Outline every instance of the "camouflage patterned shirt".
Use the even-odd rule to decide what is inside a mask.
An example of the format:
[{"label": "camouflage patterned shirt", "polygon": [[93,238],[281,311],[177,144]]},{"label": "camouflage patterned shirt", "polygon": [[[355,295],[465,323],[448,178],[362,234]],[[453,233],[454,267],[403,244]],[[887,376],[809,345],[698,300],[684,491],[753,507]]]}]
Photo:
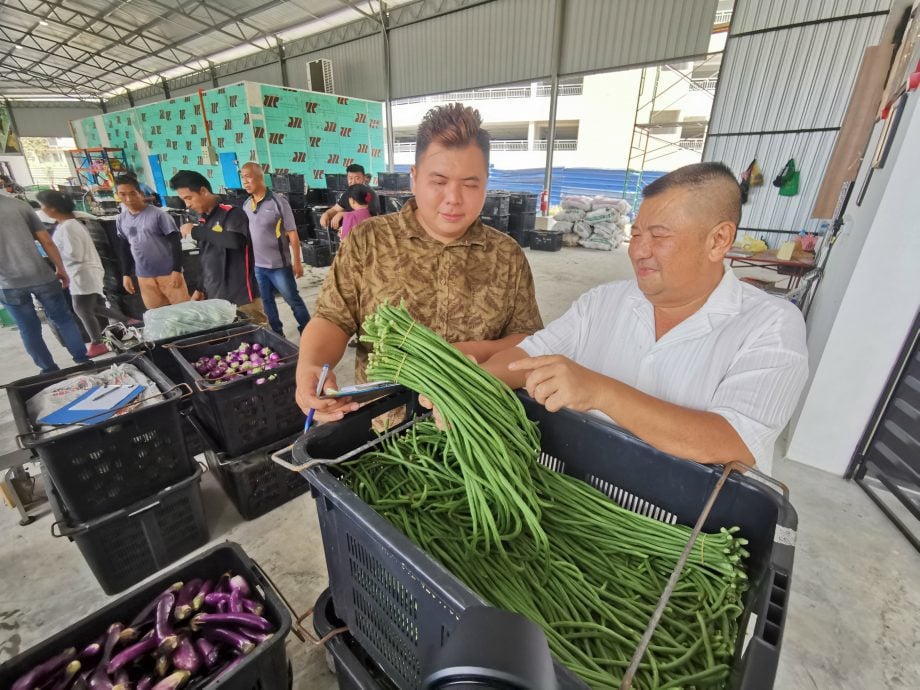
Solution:
[{"label": "camouflage patterned shirt", "polygon": [[[542,328],[530,267],[522,250],[512,238],[476,221],[461,238],[446,245],[430,237],[415,219],[415,201],[411,200],[397,213],[374,217],[358,225],[342,244],[321,289],[315,314],[333,323],[350,335],[358,333],[364,319],[386,299],[395,304],[403,300],[413,317],[452,343],[481,340],[494,340],[518,333],[531,334]],[[369,346],[359,342],[356,357],[356,382],[364,382]]]}]

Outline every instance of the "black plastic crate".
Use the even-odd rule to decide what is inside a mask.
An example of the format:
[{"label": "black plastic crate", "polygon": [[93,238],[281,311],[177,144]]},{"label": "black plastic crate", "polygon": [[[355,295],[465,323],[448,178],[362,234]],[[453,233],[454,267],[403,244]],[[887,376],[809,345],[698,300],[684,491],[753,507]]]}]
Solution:
[{"label": "black plastic crate", "polygon": [[535,227],[536,212],[531,212],[527,213],[521,212],[512,212],[509,216],[509,232],[520,231],[533,230]]},{"label": "black plastic crate", "polygon": [[305,194],[306,188],[304,175],[297,173],[288,173],[288,180],[289,190],[292,194],[299,195]]},{"label": "black plastic crate", "polygon": [[508,232],[514,240],[522,247],[529,247],[532,235],[532,232],[528,230],[512,229]]},{"label": "black plastic crate", "polygon": [[487,216],[485,215],[481,216],[481,222],[486,225],[506,233],[509,231],[509,220],[510,216],[506,214],[507,215],[495,216]]},{"label": "black plastic crate", "polygon": [[[193,387],[192,405],[196,415],[219,449],[232,456],[236,456],[290,436],[303,426],[304,418],[295,401],[297,346],[265,327],[242,326],[173,342],[169,347],[180,366],[184,380]],[[202,356],[223,355],[244,342],[251,342],[270,347],[281,356],[281,366],[264,374],[265,382],[257,385],[258,376],[248,376],[232,382],[211,383],[198,374],[192,363]],[[276,380],[268,380],[268,375],[276,375]]]},{"label": "black plastic crate", "polygon": [[265,603],[263,616],[273,623],[277,631],[272,637],[254,650],[228,674],[208,683],[204,688],[227,690],[282,690],[290,687],[290,669],[285,649],[285,639],[291,630],[291,617],[275,589],[237,543],[224,542],[178,565],[162,575],[59,632],[0,666],[0,687],[10,687],[15,680],[28,670],[69,646],[84,647],[104,634],[111,623],[118,621],[127,623],[150,601],[172,583],[197,578],[218,578],[222,573],[230,571],[244,575]]},{"label": "black plastic crate", "polygon": [[411,181],[410,174],[401,172],[391,173],[382,172],[378,174],[378,185],[381,190],[388,191],[409,191],[411,188]]},{"label": "black plastic crate", "polygon": [[307,199],[307,206],[321,206],[326,203],[326,190],[318,187],[311,187],[306,191]]},{"label": "black plastic crate", "polygon": [[[147,357],[136,354],[125,354],[82,366],[19,380],[5,386],[21,445],[32,450],[41,460],[43,468],[58,489],[64,513],[74,520],[90,520],[127,506],[174,482],[191,475],[194,463],[183,441],[180,414],[184,387],[175,386]],[[49,385],[76,375],[104,370],[117,363],[131,363],[156,383],[159,392],[142,391],[141,398],[150,398],[150,404],[96,424],[78,425],[54,435],[36,435],[27,411],[27,401]]]},{"label": "black plastic crate", "polygon": [[302,225],[313,224],[313,213],[311,209],[303,208],[292,208],[292,214],[296,225]]},{"label": "black plastic crate", "polygon": [[314,267],[323,267],[330,266],[332,261],[332,250],[329,244],[317,239],[301,241],[301,253],[303,263]]},{"label": "black plastic crate", "polygon": [[209,468],[218,478],[224,490],[244,519],[250,520],[265,514],[298,496],[304,495],[310,486],[301,475],[283,468],[272,461],[271,455],[286,446],[290,446],[300,433],[280,442],[276,442],[242,456],[232,458],[212,450],[205,453]]},{"label": "black plastic crate", "polygon": [[104,592],[110,595],[124,590],[152,574],[166,567],[207,542],[209,535],[200,489],[201,469],[196,466],[190,476],[130,506],[86,522],[78,523],[59,521],[52,526],[52,535],[68,537],[75,542]]},{"label": "black plastic crate", "polygon": [[341,192],[346,190],[348,185],[347,182],[347,174],[327,174],[325,176],[326,185],[327,189]]},{"label": "black plastic crate", "polygon": [[510,212],[510,194],[506,192],[488,192],[486,198],[485,203],[480,215],[492,217],[508,215]]},{"label": "black plastic crate", "polygon": [[295,211],[295,219],[297,218],[296,211],[307,209],[306,194],[299,192],[289,192],[284,194],[285,197],[288,201],[293,211]]},{"label": "black plastic crate", "polygon": [[562,237],[563,233],[551,231],[536,231],[531,234],[530,248],[534,250],[555,252],[561,250],[562,246]]},{"label": "black plastic crate", "polygon": [[[340,482],[328,468],[319,466],[305,472],[315,498],[336,611],[360,645],[401,689],[417,687],[423,659],[454,630],[458,613],[482,600]],[[521,395],[528,417],[540,424],[543,465],[590,483],[624,507],[654,518],[692,526],[721,475],[721,468],[694,463],[662,453],[619,428],[595,418],[565,410],[551,414],[527,396]],[[797,516],[789,501],[760,481],[734,473],[727,478],[704,526],[706,532],[737,525],[751,555],[746,565],[750,583],[740,630],[752,629],[749,641],[740,635],[728,688],[750,690],[772,687],[778,662],[792,571]],[[302,464],[316,458],[336,459],[376,439],[370,420],[388,410],[407,403],[411,397],[402,393],[366,406],[337,423],[317,426],[299,439],[292,452],[294,463]]]},{"label": "black plastic crate", "polygon": [[271,174],[271,187],[273,192],[287,193],[291,191],[290,180],[289,175],[284,173]]},{"label": "black plastic crate", "polygon": [[[340,690],[397,690],[396,686],[391,682],[368,655],[346,631],[332,637],[325,642],[325,648],[334,666],[338,684]],[[346,625],[336,616],[330,590],[326,589],[320,595],[315,604],[313,612],[313,623],[314,631],[320,639]]]},{"label": "black plastic crate", "polygon": [[534,193],[522,192],[512,192],[510,196],[510,212],[536,213],[538,199],[538,195]]}]

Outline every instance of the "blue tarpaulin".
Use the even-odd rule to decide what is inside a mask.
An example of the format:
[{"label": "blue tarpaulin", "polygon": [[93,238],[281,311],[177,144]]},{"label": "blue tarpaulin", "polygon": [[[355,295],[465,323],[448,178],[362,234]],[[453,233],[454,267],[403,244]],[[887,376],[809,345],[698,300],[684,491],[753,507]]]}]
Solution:
[{"label": "blue tarpaulin", "polygon": [[[664,171],[640,171],[620,169],[574,168],[560,167],[553,169],[553,181],[550,193],[550,206],[559,205],[562,195],[603,195],[626,199],[635,211],[641,198],[641,191],[644,186],[664,175]],[[544,168],[538,168],[511,170],[502,170],[491,168],[488,189],[529,192],[540,195],[543,188]],[[396,165],[394,169],[398,172],[409,172],[409,165]]]}]

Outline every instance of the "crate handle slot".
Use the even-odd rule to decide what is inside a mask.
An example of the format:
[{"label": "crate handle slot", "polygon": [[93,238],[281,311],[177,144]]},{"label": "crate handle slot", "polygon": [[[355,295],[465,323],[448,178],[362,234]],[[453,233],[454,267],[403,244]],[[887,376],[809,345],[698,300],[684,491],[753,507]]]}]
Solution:
[{"label": "crate handle slot", "polygon": [[271,458],[274,462],[291,471],[299,473],[317,466],[333,466],[363,454],[393,436],[398,435],[418,422],[430,417],[432,413],[428,412],[408,421],[379,436],[373,440],[350,451],[337,458],[328,459],[312,458],[306,463],[296,465],[284,459],[283,455],[295,448],[293,444],[279,450],[272,454]]},{"label": "crate handle slot", "polygon": [[[67,537],[69,538],[83,533],[87,531],[88,527],[84,525],[74,528],[67,527],[60,521],[55,521],[51,526],[51,535],[55,538]],[[58,531],[56,532],[55,527]]]}]

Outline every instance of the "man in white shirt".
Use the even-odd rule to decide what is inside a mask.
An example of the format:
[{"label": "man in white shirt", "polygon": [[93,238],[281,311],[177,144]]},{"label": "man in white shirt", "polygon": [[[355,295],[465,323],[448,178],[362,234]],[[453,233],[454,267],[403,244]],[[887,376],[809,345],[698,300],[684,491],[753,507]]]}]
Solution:
[{"label": "man in white shirt", "polygon": [[721,163],[700,163],[675,170],[644,188],[644,200],[633,225],[629,253],[637,279],[601,285],[581,296],[566,314],[512,348],[497,354],[482,366],[514,388],[523,387],[551,412],[565,408],[601,414],[664,452],[707,464],[738,460],[769,473],[775,440],[791,416],[808,374],[804,319],[794,305],[738,280],[724,265],[724,256],[733,243],[741,212],[740,189],[731,171]]}]

